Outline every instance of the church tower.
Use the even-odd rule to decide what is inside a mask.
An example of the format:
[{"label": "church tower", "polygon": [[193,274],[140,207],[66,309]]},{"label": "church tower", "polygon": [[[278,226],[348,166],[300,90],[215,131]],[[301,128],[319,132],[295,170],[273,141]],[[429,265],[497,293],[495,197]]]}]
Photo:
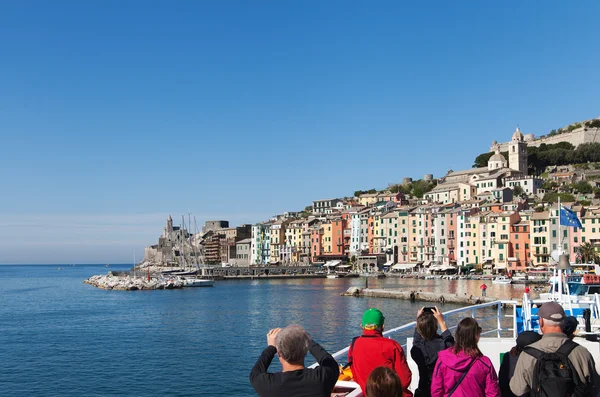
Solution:
[{"label": "church tower", "polygon": [[517,127],[516,131],[515,131],[509,144],[509,167],[514,170],[520,171],[524,175],[528,175],[527,145],[524,141],[524,137],[519,128]]},{"label": "church tower", "polygon": [[171,216],[170,214],[167,220],[166,225],[166,226],[164,229],[163,237],[164,237],[169,241],[171,241],[173,232],[173,221]]}]

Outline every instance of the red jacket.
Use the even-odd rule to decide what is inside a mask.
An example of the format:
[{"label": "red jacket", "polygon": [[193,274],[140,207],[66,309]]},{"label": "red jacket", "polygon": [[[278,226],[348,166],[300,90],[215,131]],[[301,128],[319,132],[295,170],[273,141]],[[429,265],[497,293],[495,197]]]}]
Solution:
[{"label": "red jacket", "polygon": [[413,397],[409,388],[411,384],[412,374],[408,366],[406,358],[403,350],[399,343],[391,339],[383,337],[381,331],[369,330],[364,330],[363,335],[355,340],[354,345],[350,347],[348,354],[348,362],[351,363],[351,367],[353,378],[360,386],[364,393],[366,389],[366,382],[368,377],[372,370],[380,366],[384,366],[393,369],[399,376],[403,389],[403,397]]}]

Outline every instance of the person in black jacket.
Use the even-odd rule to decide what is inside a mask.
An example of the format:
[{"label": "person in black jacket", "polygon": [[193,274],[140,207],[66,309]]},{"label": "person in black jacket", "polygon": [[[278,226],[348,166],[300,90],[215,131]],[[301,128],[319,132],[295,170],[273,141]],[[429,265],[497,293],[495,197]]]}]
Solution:
[{"label": "person in black jacket", "polygon": [[[257,394],[262,397],[329,397],[339,377],[339,366],[335,359],[317,343],[313,341],[305,330],[296,325],[291,325],[283,329],[279,328],[270,330],[267,336],[268,347],[264,350],[254,366],[250,374],[250,381]],[[320,366],[313,369],[304,368],[304,359],[309,350]],[[273,373],[267,372],[269,366],[273,359],[276,353],[282,366],[283,372]]]},{"label": "person in black jacket", "polygon": [[[418,366],[419,374],[419,383],[414,395],[416,397],[430,397],[431,380],[439,352],[448,348],[454,345],[454,338],[448,329],[441,311],[436,307],[426,310],[422,307],[418,312],[414,336],[413,345],[410,352],[412,358]],[[438,324],[442,334],[438,335]]]},{"label": "person in black jacket", "polygon": [[[500,367],[498,380],[502,397],[516,397],[510,389],[509,384],[514,372],[519,356],[525,347],[540,340],[542,336],[534,331],[524,331],[518,335],[515,346],[508,352],[504,353]],[[525,397],[529,395],[527,394],[519,397]]]}]

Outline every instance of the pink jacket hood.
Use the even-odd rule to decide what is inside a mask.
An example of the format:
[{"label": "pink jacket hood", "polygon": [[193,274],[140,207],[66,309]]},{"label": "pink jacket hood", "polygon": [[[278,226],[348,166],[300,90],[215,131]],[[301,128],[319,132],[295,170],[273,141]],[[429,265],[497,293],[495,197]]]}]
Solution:
[{"label": "pink jacket hood", "polygon": [[[452,397],[500,397],[500,392],[496,372],[490,359],[485,356],[479,356],[471,367],[464,379],[454,393]],[[467,368],[473,359],[462,351],[457,354],[453,354],[452,347],[438,353],[438,360],[433,375],[431,393],[432,397],[442,397],[446,396]]]}]

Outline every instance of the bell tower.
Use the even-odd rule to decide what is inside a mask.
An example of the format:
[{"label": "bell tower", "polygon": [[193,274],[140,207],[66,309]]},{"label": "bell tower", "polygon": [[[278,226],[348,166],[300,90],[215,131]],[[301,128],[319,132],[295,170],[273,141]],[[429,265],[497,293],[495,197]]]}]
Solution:
[{"label": "bell tower", "polygon": [[528,175],[527,145],[524,141],[524,137],[518,126],[515,131],[509,144],[509,167],[520,172],[524,175]]}]

